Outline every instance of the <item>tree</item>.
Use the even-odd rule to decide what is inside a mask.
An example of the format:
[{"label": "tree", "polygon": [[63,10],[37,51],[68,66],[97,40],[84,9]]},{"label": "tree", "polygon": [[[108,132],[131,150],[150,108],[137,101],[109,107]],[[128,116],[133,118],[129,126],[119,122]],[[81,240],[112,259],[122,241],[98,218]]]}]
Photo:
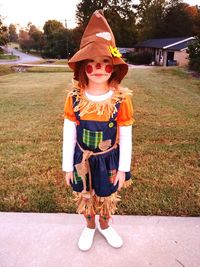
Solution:
[{"label": "tree", "polygon": [[136,26],[136,16],[134,7],[131,0],[119,0],[121,1],[111,0],[107,8],[105,8],[105,17],[106,17],[109,24],[110,25],[115,37],[117,46],[120,47],[133,47],[136,42],[137,37]]},{"label": "tree", "polygon": [[194,25],[193,32],[194,30],[194,35],[198,36],[200,39],[200,6],[196,6],[197,11],[195,15],[194,21]]},{"label": "tree", "polygon": [[192,7],[185,3],[183,3],[183,0],[141,0],[138,6],[137,20],[138,38],[140,42],[147,39],[156,38],[163,38],[178,37],[189,36],[194,35],[196,31],[195,24],[195,20],[198,13],[196,7]]},{"label": "tree", "polygon": [[8,31],[6,26],[4,25],[3,24],[2,18],[0,14],[0,45],[5,45],[8,41]]},{"label": "tree", "polygon": [[74,53],[78,51],[80,45],[79,44],[81,39],[82,33],[82,29],[81,31],[80,27],[76,27],[76,28],[69,30],[68,31],[69,36],[68,41],[68,57],[71,57]]},{"label": "tree", "polygon": [[137,26],[138,32],[138,40],[141,41],[148,39],[155,38],[159,38],[164,37],[165,30],[164,29],[164,21],[166,4],[166,0],[141,0],[139,5],[137,9],[138,10],[137,14],[138,20]]},{"label": "tree", "polygon": [[54,20],[50,20],[46,22],[43,28],[44,30],[44,47],[42,55],[45,57],[58,58],[67,58],[72,51],[72,41],[70,37],[71,33],[70,30],[66,29],[61,22]]},{"label": "tree", "polygon": [[167,37],[176,37],[191,36],[193,33],[193,20],[189,13],[187,12],[188,4],[182,3],[182,0],[170,0],[169,3],[166,8],[166,12],[164,21],[165,35]]},{"label": "tree", "polygon": [[197,35],[199,34],[200,37],[200,6],[198,9],[198,6],[193,6],[187,5],[185,8],[185,10],[188,15],[191,19],[192,23],[192,35],[196,36]]},{"label": "tree", "polygon": [[30,51],[30,50],[32,47],[31,39],[29,34],[27,30],[21,29],[20,28],[19,35],[19,44],[22,50],[26,50],[27,52]]},{"label": "tree", "polygon": [[8,30],[9,42],[18,42],[18,35],[16,30],[16,26],[14,24],[10,24]]},{"label": "tree", "polygon": [[46,36],[50,36],[52,33],[56,33],[54,32],[61,30],[59,29],[64,29],[64,27],[62,23],[56,20],[47,20],[49,21],[45,22],[45,24],[43,28],[44,32],[45,37]]},{"label": "tree", "polygon": [[99,9],[103,9],[106,7],[108,7],[108,2],[110,1],[102,0],[96,0],[98,1],[90,0],[82,0],[78,5],[77,3],[76,18],[78,25],[84,29],[88,23],[89,20],[91,16],[94,11]]},{"label": "tree", "polygon": [[43,48],[44,44],[44,40],[42,31],[39,30],[35,25],[31,24],[29,24],[29,34],[31,41],[31,45],[32,49],[36,49],[34,50],[39,51],[41,52]]},{"label": "tree", "polygon": [[200,37],[196,37],[196,40],[192,42],[193,43],[188,46],[189,60],[189,65],[190,69],[200,72]]}]

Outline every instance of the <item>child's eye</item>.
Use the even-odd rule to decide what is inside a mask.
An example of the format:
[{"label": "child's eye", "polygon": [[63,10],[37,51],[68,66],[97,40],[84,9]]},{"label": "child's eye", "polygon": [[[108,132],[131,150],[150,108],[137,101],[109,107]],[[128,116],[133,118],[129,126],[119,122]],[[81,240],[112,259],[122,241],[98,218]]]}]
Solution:
[{"label": "child's eye", "polygon": [[88,60],[89,63],[93,63],[95,61],[91,59]]},{"label": "child's eye", "polygon": [[109,59],[104,59],[103,62],[105,63],[109,63],[110,62]]}]

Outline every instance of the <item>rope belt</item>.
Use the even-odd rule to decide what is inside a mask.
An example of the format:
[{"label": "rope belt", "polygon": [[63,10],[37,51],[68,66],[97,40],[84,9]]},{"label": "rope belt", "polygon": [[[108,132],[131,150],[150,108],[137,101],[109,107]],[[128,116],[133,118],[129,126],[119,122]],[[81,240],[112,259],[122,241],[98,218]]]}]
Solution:
[{"label": "rope belt", "polygon": [[77,141],[77,144],[80,149],[83,153],[83,155],[81,163],[76,164],[75,166],[79,177],[81,177],[83,184],[83,189],[82,194],[88,194],[88,192],[86,189],[86,175],[88,172],[89,176],[89,181],[90,195],[92,195],[92,182],[91,171],[89,163],[89,159],[91,156],[95,156],[102,155],[111,151],[117,148],[117,143],[116,143],[110,148],[104,151],[98,152],[94,152],[89,150],[85,150],[81,147],[79,143]]}]

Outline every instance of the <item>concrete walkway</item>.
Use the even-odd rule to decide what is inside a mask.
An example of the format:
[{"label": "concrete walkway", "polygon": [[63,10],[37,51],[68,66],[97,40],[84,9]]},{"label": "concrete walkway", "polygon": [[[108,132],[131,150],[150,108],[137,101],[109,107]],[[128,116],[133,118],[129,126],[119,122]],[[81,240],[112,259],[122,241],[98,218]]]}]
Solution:
[{"label": "concrete walkway", "polygon": [[84,220],[81,215],[58,213],[59,214],[25,213],[8,213],[2,212],[0,215],[0,267],[7,267],[96,267],[100,266],[107,267],[144,267],[148,266],[161,267],[200,267],[200,218],[183,217],[131,216],[113,216],[113,226],[120,234],[124,240],[124,246],[119,249],[115,249],[109,246],[103,237],[97,231],[95,235],[93,247],[87,252],[78,251],[77,242],[84,225]]}]

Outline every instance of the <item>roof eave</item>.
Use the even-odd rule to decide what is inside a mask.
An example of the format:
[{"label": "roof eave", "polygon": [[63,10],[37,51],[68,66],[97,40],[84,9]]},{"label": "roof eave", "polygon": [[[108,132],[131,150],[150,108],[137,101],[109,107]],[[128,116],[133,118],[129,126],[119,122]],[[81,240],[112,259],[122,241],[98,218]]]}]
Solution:
[{"label": "roof eave", "polygon": [[174,43],[163,47],[163,49],[166,49],[171,47],[182,43],[187,41],[195,39],[195,37],[190,37],[188,38],[187,38],[181,41],[177,42]]}]

